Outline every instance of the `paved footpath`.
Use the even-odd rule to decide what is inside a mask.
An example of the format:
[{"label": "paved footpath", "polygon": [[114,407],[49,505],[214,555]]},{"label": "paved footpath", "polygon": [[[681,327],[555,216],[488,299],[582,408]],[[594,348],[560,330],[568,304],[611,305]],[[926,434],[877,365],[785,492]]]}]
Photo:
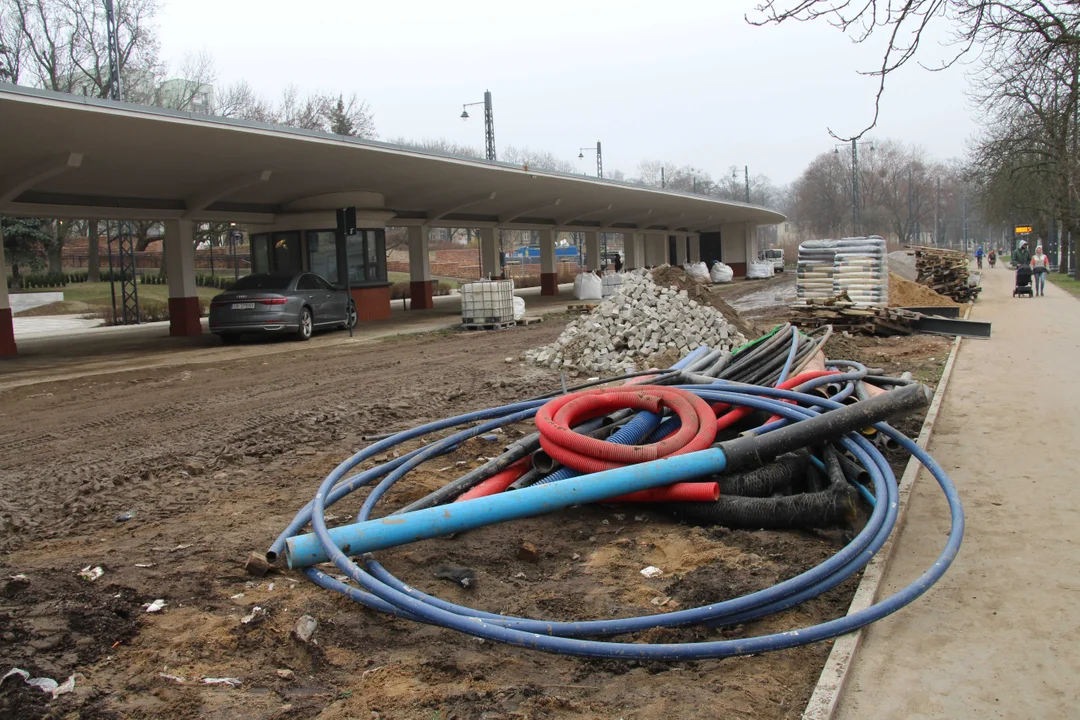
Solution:
[{"label": "paved footpath", "polygon": [[[964,340],[929,450],[958,485],[968,521],[960,554],[940,584],[909,607],[869,628],[836,716],[843,720],[941,718],[1080,718],[1080,419],[1080,301],[1048,283],[1045,297],[1012,299],[1013,272],[1000,268],[984,271],[984,290],[972,318],[993,321],[992,340]],[[883,591],[889,594],[912,580],[933,562],[944,541],[949,522],[945,504],[932,476],[921,474]]]}]

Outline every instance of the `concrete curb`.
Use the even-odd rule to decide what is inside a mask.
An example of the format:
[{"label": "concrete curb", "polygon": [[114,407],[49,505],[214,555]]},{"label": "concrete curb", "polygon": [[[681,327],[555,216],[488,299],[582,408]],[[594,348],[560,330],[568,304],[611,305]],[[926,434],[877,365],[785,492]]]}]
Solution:
[{"label": "concrete curb", "polygon": [[[837,709],[864,632],[864,628],[835,639],[827,661],[802,716],[803,720],[831,720]],[[866,567],[848,610],[849,615],[867,608],[876,602],[898,538],[903,529],[909,504],[909,499],[922,466],[915,458],[910,458],[898,487],[898,512],[896,528],[884,545]],[[933,432],[951,376],[962,339],[956,335],[935,393],[916,442],[919,447],[926,449]],[[972,308],[970,304],[964,318],[970,317]]]}]

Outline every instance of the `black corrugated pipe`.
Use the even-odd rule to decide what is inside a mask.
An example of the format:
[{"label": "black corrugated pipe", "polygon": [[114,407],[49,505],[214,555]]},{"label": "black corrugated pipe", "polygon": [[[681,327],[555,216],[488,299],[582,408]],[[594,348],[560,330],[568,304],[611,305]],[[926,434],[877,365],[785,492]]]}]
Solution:
[{"label": "black corrugated pipe", "polygon": [[755,470],[727,475],[716,476],[722,496],[759,497],[768,497],[778,490],[788,485],[804,472],[810,461],[809,451],[805,449],[782,455],[770,464]]},{"label": "black corrugated pipe", "polygon": [[677,517],[695,524],[712,524],[739,529],[822,528],[853,521],[857,516],[856,491],[852,488],[831,486],[826,491],[771,498],[721,496],[718,501],[707,503],[671,503],[671,509]]}]

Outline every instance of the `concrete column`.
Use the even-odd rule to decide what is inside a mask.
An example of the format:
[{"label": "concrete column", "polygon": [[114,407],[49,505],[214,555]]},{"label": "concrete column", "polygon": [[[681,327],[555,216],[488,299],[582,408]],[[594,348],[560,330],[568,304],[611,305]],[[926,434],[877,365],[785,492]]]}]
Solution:
[{"label": "concrete column", "polygon": [[622,232],[624,251],[624,269],[636,269],[644,266],[644,236],[640,233]]},{"label": "concrete column", "polygon": [[481,278],[498,279],[501,275],[502,269],[499,263],[499,248],[497,228],[480,228],[480,234]]},{"label": "concrete column", "polygon": [[757,225],[753,223],[746,223],[745,228],[746,238],[745,236],[746,248],[746,255],[749,263],[758,260],[757,245]]},{"label": "concrete column", "polygon": [[0,229],[0,357],[17,355],[17,349],[13,329],[13,321],[8,292],[6,264],[4,258],[2,229]]},{"label": "concrete column", "polygon": [[407,227],[410,265],[410,308],[414,310],[419,309],[430,309],[434,307],[433,300],[433,287],[430,270],[429,249],[429,229],[427,225]]},{"label": "concrete column", "polygon": [[596,231],[586,231],[584,234],[584,243],[586,259],[586,266],[589,270],[596,271],[602,271],[603,265],[600,253],[600,246],[599,233]]},{"label": "concrete column", "polygon": [[195,249],[193,232],[194,224],[191,220],[170,220],[165,223],[164,253],[165,267],[168,278],[170,322],[170,334],[174,336],[192,336],[201,334],[200,310],[195,281]]},{"label": "concrete column", "polygon": [[556,256],[556,244],[557,232],[553,230],[539,230],[540,265],[541,295],[554,296],[558,295],[558,272]]},{"label": "concrete column", "polygon": [[721,238],[723,262],[731,267],[736,277],[744,277],[747,270],[747,264],[752,258],[748,254],[749,244],[747,240],[747,223],[729,223],[721,226]]},{"label": "concrete column", "polygon": [[644,242],[645,254],[645,265],[649,267],[656,267],[667,263],[668,257],[667,236],[664,234],[650,234],[645,235]]},{"label": "concrete column", "polygon": [[676,257],[676,265],[681,267],[687,263],[687,235],[683,233],[677,233],[673,236],[675,237]]},{"label": "concrete column", "polygon": [[693,263],[701,262],[700,243],[700,235],[696,234],[688,234],[689,256],[689,261]]}]

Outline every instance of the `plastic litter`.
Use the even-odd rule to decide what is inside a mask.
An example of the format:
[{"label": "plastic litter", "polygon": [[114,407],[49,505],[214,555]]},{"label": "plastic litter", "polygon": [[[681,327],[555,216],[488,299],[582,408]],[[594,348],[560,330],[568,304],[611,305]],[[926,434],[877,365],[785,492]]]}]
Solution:
[{"label": "plastic litter", "polygon": [[241,618],[241,624],[248,624],[261,615],[265,615],[265,610],[259,606],[255,605],[252,609],[250,613]]},{"label": "plastic litter", "polygon": [[114,518],[114,522],[120,523],[128,521],[132,519],[136,516],[136,510],[130,510],[119,514]]},{"label": "plastic litter", "polygon": [[643,576],[647,578],[654,578],[659,577],[663,575],[663,571],[659,568],[654,566],[648,566],[639,571]]},{"label": "plastic litter", "polygon": [[157,599],[150,603],[144,604],[145,612],[149,613],[153,613],[158,612],[165,607],[166,603],[163,599]]},{"label": "plastic litter", "polygon": [[161,672],[157,674],[159,677],[181,684],[185,683],[187,681],[182,677]]},{"label": "plastic litter", "polygon": [[231,687],[235,687],[242,684],[242,680],[238,678],[226,677],[221,677],[219,678],[203,678],[202,683],[210,685],[227,685]]},{"label": "plastic litter", "polygon": [[317,620],[309,615],[305,615],[298,619],[293,631],[293,634],[296,639],[304,643],[310,642],[318,626]]},{"label": "plastic litter", "polygon": [[79,576],[83,579],[91,582],[95,581],[104,574],[102,567],[98,566],[93,567],[88,565],[79,572]]},{"label": "plastic litter", "polygon": [[18,668],[11,668],[0,680],[0,685],[12,675],[21,677],[25,683],[38,688],[54,697],[72,692],[75,687],[75,675],[70,676],[63,684],[59,684],[54,680],[50,678],[31,678],[28,671]]}]

